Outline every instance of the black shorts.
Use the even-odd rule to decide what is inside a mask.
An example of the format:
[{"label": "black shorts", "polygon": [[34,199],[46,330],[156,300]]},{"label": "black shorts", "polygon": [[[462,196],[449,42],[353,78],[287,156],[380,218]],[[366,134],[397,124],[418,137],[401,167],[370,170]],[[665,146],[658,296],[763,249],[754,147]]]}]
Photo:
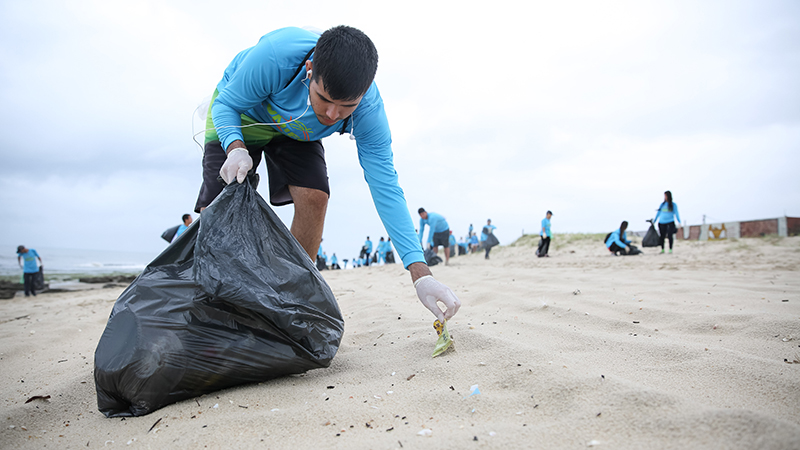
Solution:
[{"label": "black shorts", "polygon": [[438,246],[442,246],[445,248],[449,248],[449,239],[450,233],[449,229],[441,232],[437,232],[433,234],[433,239],[432,239],[434,247]]},{"label": "black shorts", "polygon": [[[273,138],[269,143],[260,147],[247,148],[253,161],[253,168],[249,173],[254,173],[260,163],[262,154],[265,155],[269,182],[270,202],[274,207],[293,203],[288,186],[296,186],[320,190],[330,195],[329,184],[323,146],[321,141],[298,141],[281,135]],[[205,143],[203,162],[203,181],[195,208],[196,213],[211,203],[224,188],[224,184],[218,179],[220,170],[227,156],[218,140]]]}]

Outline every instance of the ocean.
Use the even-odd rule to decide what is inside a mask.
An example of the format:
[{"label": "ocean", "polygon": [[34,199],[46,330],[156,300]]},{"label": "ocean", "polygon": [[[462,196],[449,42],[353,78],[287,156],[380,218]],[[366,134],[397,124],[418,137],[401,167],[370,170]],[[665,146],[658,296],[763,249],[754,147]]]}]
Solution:
[{"label": "ocean", "polygon": [[[138,274],[161,252],[138,252],[106,250],[67,249],[35,246],[34,248],[42,258],[46,278],[73,275],[95,276],[111,274]],[[0,252],[0,276],[21,276],[22,272],[17,259],[16,246],[1,246],[6,251]]]}]

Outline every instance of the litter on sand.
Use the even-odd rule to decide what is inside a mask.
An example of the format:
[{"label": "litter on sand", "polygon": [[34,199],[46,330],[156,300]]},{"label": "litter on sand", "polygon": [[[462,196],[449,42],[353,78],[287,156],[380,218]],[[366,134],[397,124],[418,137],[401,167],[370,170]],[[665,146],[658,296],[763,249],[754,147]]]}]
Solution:
[{"label": "litter on sand", "polygon": [[449,348],[453,348],[453,341],[448,332],[446,326],[446,321],[443,323],[436,319],[433,326],[437,333],[439,337],[436,344],[432,357],[435,357],[445,352]]},{"label": "litter on sand", "polygon": [[474,395],[478,395],[481,394],[480,389],[479,391],[479,387],[476,383],[476,385],[472,385],[470,389],[470,394],[464,397],[464,399],[465,399]]}]

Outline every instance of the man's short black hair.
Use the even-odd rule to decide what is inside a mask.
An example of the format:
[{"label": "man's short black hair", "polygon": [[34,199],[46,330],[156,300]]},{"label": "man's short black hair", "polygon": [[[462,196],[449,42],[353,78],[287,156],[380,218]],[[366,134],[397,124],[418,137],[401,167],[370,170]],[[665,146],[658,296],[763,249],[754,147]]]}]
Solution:
[{"label": "man's short black hair", "polygon": [[366,93],[374,79],[377,70],[378,56],[376,48],[368,36],[356,28],[340,25],[325,31],[318,40],[314,54],[312,79],[318,82],[321,77],[326,92],[335,100],[353,100]]},{"label": "man's short black hair", "polygon": [[424,208],[420,207],[418,210],[418,214],[420,214],[424,212],[426,212]]},{"label": "man's short black hair", "polygon": [[187,219],[191,218],[190,214],[185,214],[182,216],[182,220],[185,222]]}]

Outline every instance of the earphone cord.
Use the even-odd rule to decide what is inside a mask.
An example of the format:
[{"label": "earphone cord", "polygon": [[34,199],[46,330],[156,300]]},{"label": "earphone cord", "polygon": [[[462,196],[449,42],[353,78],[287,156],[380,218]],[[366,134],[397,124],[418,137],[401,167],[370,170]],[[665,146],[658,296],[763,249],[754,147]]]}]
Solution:
[{"label": "earphone cord", "polygon": [[[200,134],[204,133],[211,130],[217,130],[227,128],[237,128],[241,129],[256,126],[276,126],[289,124],[294,122],[298,120],[304,116],[310,107],[310,97],[307,102],[307,106],[303,113],[294,119],[288,121],[276,123],[256,123],[245,125],[238,125],[240,126],[232,125],[208,128],[205,129],[193,134],[192,139],[200,148],[204,152],[204,147],[195,138]],[[194,131],[194,120],[192,123],[192,131]],[[302,83],[308,88],[310,88],[303,81]],[[211,105],[208,106],[211,108]]]}]

